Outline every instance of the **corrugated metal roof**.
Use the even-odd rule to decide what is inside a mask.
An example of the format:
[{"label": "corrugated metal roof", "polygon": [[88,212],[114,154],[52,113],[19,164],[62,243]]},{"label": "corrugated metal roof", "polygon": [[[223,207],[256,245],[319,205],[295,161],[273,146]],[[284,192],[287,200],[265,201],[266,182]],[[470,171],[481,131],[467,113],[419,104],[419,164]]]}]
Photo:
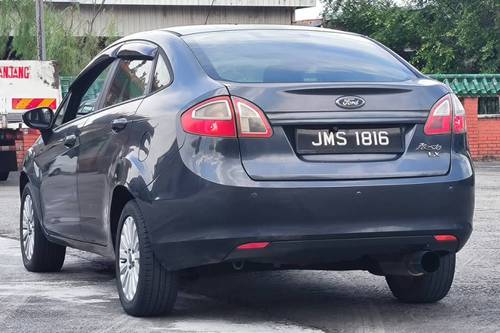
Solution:
[{"label": "corrugated metal roof", "polygon": [[485,97],[489,96],[492,97],[500,95],[500,74],[431,74],[429,76],[446,84],[459,96],[481,96]]},{"label": "corrugated metal roof", "polygon": [[[112,6],[105,9],[94,21],[93,31],[100,36],[107,36],[110,32],[110,22],[114,22],[114,27],[111,32],[119,36],[124,36],[143,31],[147,31],[172,27],[198,25],[206,23],[211,24],[268,24],[291,25],[294,9],[289,7],[216,7],[209,9],[211,7],[181,6],[130,6]],[[73,25],[75,35],[82,35],[88,30],[88,22],[94,19],[94,10],[89,6],[81,6],[77,20]],[[56,8],[63,9],[66,4],[58,4]]]},{"label": "corrugated metal roof", "polygon": [[[292,7],[297,8],[314,7],[316,4],[316,0],[106,0],[105,5],[111,6],[122,5],[162,6],[237,6],[260,7]],[[84,5],[92,5],[96,4],[96,0],[45,0],[46,2],[61,3],[78,3]],[[101,2],[97,1],[98,5]]]}]

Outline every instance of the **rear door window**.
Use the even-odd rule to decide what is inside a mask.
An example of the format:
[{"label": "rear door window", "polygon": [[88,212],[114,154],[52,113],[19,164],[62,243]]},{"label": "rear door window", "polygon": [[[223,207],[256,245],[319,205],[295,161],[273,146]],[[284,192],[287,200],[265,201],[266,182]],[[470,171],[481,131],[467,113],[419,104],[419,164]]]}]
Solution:
[{"label": "rear door window", "polygon": [[158,60],[156,66],[153,80],[152,85],[151,92],[154,92],[163,88],[167,86],[171,83],[171,76],[169,68],[163,56],[161,54],[158,56]]},{"label": "rear door window", "polygon": [[411,69],[378,44],[366,38],[352,34],[322,31],[292,30],[240,30],[238,31],[227,31],[211,32],[188,35],[183,37],[209,76],[217,80],[245,83],[285,83],[320,82],[387,82],[408,80],[416,77]]},{"label": "rear door window", "polygon": [[108,107],[117,104],[143,96],[147,93],[150,81],[153,61],[147,60],[120,60],[110,85],[104,101],[104,107]]}]

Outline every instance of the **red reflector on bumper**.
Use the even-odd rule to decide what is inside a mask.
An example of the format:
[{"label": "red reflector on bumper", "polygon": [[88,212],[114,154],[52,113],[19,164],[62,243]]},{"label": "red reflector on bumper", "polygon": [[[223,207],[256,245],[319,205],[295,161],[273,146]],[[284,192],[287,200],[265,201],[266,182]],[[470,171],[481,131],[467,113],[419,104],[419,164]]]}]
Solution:
[{"label": "red reflector on bumper", "polygon": [[244,250],[261,249],[265,248],[271,243],[267,242],[258,242],[254,243],[251,243],[243,244],[237,247],[237,250]]},{"label": "red reflector on bumper", "polygon": [[457,241],[457,238],[455,236],[451,235],[435,235],[434,237],[436,241],[440,242],[444,242]]}]

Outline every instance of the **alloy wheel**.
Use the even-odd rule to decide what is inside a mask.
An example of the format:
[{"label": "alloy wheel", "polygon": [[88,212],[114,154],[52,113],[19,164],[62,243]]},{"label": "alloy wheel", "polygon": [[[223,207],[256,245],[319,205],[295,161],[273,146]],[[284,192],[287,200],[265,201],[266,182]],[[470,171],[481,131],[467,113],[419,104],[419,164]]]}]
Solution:
[{"label": "alloy wheel", "polygon": [[31,197],[29,194],[25,196],[23,208],[22,225],[22,238],[23,244],[24,254],[27,260],[31,260],[33,254],[35,238],[35,226],[34,217],[33,202]]},{"label": "alloy wheel", "polygon": [[133,217],[129,216],[124,221],[120,237],[119,261],[121,286],[124,295],[128,301],[132,301],[136,293],[139,280],[140,263],[139,239],[135,221]]}]

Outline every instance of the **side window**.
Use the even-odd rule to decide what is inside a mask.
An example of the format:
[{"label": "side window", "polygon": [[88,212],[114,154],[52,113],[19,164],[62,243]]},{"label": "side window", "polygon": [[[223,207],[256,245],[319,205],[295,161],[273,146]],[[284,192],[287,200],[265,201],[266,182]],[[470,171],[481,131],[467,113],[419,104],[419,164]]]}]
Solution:
[{"label": "side window", "polygon": [[104,84],[107,77],[110,71],[111,66],[108,66],[97,78],[90,86],[82,97],[79,104],[76,115],[76,119],[77,118],[84,116],[94,111],[95,111],[96,105],[99,97],[104,88]]},{"label": "side window", "polygon": [[71,99],[71,94],[70,92],[68,97],[64,99],[63,103],[60,107],[56,115],[56,117],[54,121],[53,127],[57,127],[63,124],[64,122],[64,118],[66,114],[67,109],[69,104],[69,100]]},{"label": "side window", "polygon": [[152,61],[146,60],[120,60],[114,76],[112,80],[104,102],[104,108],[113,105],[132,99],[145,95],[150,80],[152,68]]},{"label": "side window", "polygon": [[63,124],[85,115],[96,110],[97,102],[104,88],[104,84],[108,75],[110,72],[112,61],[99,64],[95,67],[95,72],[91,73],[86,77],[80,78],[74,82],[71,90],[61,106],[56,116],[54,123],[54,127],[57,127]]},{"label": "side window", "polygon": [[164,57],[160,54],[156,65],[151,91],[154,92],[164,87],[169,85],[171,81],[171,77],[169,69],[165,61]]}]

